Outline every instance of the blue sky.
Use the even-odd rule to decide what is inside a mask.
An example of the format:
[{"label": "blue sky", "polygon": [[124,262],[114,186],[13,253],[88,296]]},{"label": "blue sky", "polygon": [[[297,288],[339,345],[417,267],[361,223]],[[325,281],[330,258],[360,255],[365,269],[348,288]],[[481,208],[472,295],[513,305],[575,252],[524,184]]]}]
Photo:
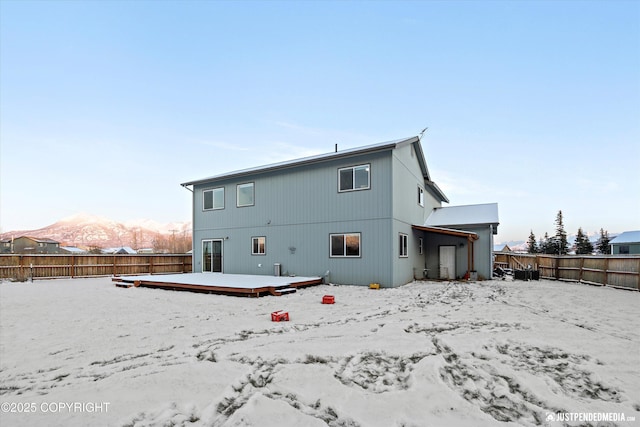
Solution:
[{"label": "blue sky", "polygon": [[640,230],[640,2],[594,1],[401,2],[275,1],[0,1],[0,228],[4,231],[42,227],[81,211],[122,221],[144,218],[165,222],[190,220],[190,194],[179,183],[228,171],[332,151],[335,143],[345,149],[414,135],[428,125],[423,145],[431,175],[454,205],[498,202],[501,223],[496,241],[525,240],[532,229],[537,237],[554,232],[555,213],[562,209],[567,232]]}]

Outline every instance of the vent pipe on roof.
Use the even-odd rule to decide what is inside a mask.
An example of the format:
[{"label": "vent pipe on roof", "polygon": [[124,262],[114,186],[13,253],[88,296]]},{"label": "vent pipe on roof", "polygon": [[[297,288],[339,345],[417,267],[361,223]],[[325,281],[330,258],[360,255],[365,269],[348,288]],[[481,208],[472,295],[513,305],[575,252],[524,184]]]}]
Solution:
[{"label": "vent pipe on roof", "polygon": [[337,154],[338,149],[338,145],[336,142],[335,147],[335,151]]}]

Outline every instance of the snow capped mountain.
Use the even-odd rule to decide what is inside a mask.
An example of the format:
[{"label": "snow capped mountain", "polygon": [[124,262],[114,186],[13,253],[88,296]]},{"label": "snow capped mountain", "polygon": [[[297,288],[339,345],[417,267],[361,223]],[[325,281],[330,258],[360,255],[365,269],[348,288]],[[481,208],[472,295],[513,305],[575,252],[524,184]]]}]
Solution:
[{"label": "snow capped mountain", "polygon": [[20,230],[3,233],[0,237],[5,238],[17,237],[25,235],[40,238],[48,238],[60,242],[62,246],[103,247],[113,247],[130,246],[136,249],[151,247],[156,247],[160,241],[179,238],[181,239],[190,238],[191,234],[191,222],[174,222],[165,224],[146,219],[129,221],[122,223],[104,217],[81,213],[60,220],[46,227],[34,230]]}]

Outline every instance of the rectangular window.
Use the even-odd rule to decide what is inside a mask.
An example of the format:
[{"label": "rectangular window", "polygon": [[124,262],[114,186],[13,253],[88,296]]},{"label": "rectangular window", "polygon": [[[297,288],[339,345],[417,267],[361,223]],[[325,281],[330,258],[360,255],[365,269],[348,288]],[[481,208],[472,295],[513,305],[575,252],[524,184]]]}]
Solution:
[{"label": "rectangular window", "polygon": [[418,187],[418,204],[423,207],[424,207],[424,191],[419,185]]},{"label": "rectangular window", "polygon": [[360,233],[350,233],[346,234],[330,234],[330,257],[360,257]]},{"label": "rectangular window", "polygon": [[237,207],[252,206],[254,205],[254,182],[239,184],[237,186]]},{"label": "rectangular window", "polygon": [[422,255],[423,253],[423,238],[419,238],[418,243],[419,254]]},{"label": "rectangular window", "polygon": [[366,164],[367,165],[361,165],[345,168],[338,169],[338,184],[339,192],[341,192],[370,189],[370,165]]},{"label": "rectangular window", "polygon": [[224,209],[224,187],[216,188],[215,189],[203,190],[203,210],[209,210]]},{"label": "rectangular window", "polygon": [[265,255],[266,253],[266,237],[253,237],[252,240],[252,255]]},{"label": "rectangular window", "polygon": [[629,245],[620,245],[619,248],[619,254],[628,254],[630,253],[630,249]]},{"label": "rectangular window", "polygon": [[399,256],[402,257],[408,257],[408,236],[405,234],[400,233],[399,236]]}]

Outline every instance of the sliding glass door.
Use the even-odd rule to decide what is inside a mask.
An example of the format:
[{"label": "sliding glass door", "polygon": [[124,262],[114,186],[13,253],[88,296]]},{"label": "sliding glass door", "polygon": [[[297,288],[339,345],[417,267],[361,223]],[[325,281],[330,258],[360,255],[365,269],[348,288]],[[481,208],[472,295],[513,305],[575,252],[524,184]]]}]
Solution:
[{"label": "sliding glass door", "polygon": [[203,245],[202,256],[202,272],[223,272],[223,241],[220,239],[214,239],[212,240],[203,240],[202,245]]}]

